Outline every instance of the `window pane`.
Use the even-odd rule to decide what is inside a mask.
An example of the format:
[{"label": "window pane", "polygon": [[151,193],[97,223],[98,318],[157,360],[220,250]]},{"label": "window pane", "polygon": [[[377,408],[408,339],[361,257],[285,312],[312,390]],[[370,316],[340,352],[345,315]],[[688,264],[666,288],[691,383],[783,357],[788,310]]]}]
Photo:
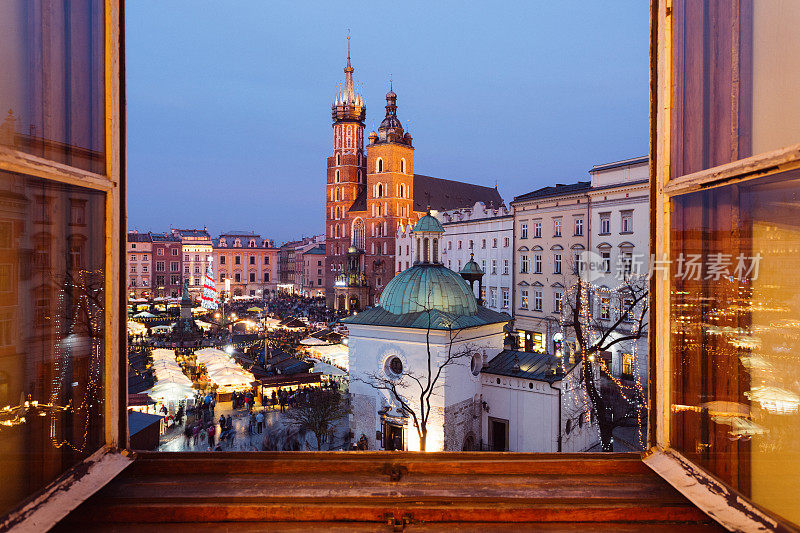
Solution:
[{"label": "window pane", "polygon": [[[0,171],[0,194],[4,199],[0,208],[0,409],[0,464],[4,480],[0,487],[0,513],[6,513],[24,498],[38,490],[99,448],[103,441],[104,358],[104,194]],[[77,201],[85,206],[85,225],[71,225],[70,204]]]},{"label": "window pane", "polygon": [[0,144],[56,161],[99,173],[104,173],[105,134],[104,129],[104,61],[103,2],[99,0],[58,0],[47,2],[34,2],[27,0],[4,0],[0,5],[0,61],[4,73],[0,78]]},{"label": "window pane", "polygon": [[675,199],[671,248],[673,255],[672,337],[674,370],[671,445],[757,503],[800,524],[800,509],[795,502],[800,490],[800,340],[800,288],[790,273],[800,271],[800,171],[793,171],[771,178],[690,194]]},{"label": "window pane", "polygon": [[673,7],[674,21],[674,60],[673,129],[672,178],[797,143],[800,138],[800,94],[796,89],[800,81],[800,36],[796,30],[800,21],[800,3],[793,0],[721,2],[706,0],[676,0]]}]

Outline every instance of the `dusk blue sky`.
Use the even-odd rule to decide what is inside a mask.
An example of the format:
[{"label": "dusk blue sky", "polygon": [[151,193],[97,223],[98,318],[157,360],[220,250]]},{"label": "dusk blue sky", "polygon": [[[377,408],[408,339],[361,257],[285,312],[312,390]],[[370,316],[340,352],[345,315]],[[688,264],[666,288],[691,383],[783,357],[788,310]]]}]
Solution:
[{"label": "dusk blue sky", "polygon": [[367,131],[382,121],[390,74],[398,97],[398,116],[414,137],[416,173],[495,186],[508,203],[517,195],[548,185],[587,179],[590,166],[648,153],[648,2],[641,0],[592,1],[448,2],[224,1],[137,0],[127,3],[128,228],[166,232],[171,227],[207,227],[213,235],[233,229],[255,231],[278,242],[324,232],[325,166],[332,149],[330,106],[344,74],[347,29],[351,31],[352,61],[367,102]]}]

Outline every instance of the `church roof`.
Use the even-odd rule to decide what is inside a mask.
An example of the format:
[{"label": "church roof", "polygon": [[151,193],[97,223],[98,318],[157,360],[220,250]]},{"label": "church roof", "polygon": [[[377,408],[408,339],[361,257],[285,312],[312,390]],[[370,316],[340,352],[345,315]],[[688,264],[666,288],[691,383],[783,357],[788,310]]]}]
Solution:
[{"label": "church roof", "polygon": [[394,314],[400,315],[435,309],[440,311],[457,315],[473,315],[477,313],[477,301],[466,281],[456,273],[441,264],[423,263],[411,267],[398,274],[387,284],[380,297],[379,306]]},{"label": "church roof", "polygon": [[470,261],[467,262],[459,273],[460,274],[470,274],[481,275],[485,274],[480,267],[474,260],[474,255],[472,252],[470,255]]},{"label": "church roof", "polygon": [[[424,212],[429,208],[433,210],[443,211],[472,206],[479,201],[487,205],[491,204],[498,206],[502,204],[502,199],[496,188],[471,184],[463,182],[432,177],[415,173],[413,184],[413,194],[414,198],[413,211]],[[348,211],[367,211],[367,192],[365,187],[358,195]]]},{"label": "church roof", "polygon": [[512,319],[507,313],[500,313],[484,307],[479,306],[475,315],[458,315],[437,310],[417,312],[399,315],[391,313],[381,307],[372,307],[340,321],[345,324],[372,325],[422,329],[443,330],[455,330],[491,324],[508,322]]},{"label": "church roof", "polygon": [[[483,368],[482,373],[521,378],[539,381],[553,382],[561,380],[564,374],[555,374],[552,370],[558,368],[559,359],[549,354],[517,351],[513,350],[504,350],[496,356]],[[575,363],[570,364],[565,361],[565,372],[571,370]]]},{"label": "church roof", "polygon": [[436,218],[429,214],[426,214],[415,224],[412,231],[415,232],[427,232],[444,233],[444,229],[441,223]]}]

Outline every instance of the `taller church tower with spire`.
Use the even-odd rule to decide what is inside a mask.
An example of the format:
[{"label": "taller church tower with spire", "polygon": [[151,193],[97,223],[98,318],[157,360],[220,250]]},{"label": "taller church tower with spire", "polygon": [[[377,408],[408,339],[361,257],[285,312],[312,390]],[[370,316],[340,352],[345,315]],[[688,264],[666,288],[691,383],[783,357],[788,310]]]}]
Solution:
[{"label": "taller church tower with spire", "polygon": [[364,249],[364,235],[363,228],[356,228],[357,234],[354,239],[352,223],[347,213],[356,198],[366,188],[366,158],[364,150],[364,120],[366,113],[366,107],[361,94],[354,84],[350,53],[350,37],[348,36],[348,48],[344,88],[336,94],[332,107],[333,153],[327,159],[326,222],[326,258],[327,282],[326,293],[331,301],[336,278],[345,272],[347,263],[347,251],[353,243],[360,250]]}]

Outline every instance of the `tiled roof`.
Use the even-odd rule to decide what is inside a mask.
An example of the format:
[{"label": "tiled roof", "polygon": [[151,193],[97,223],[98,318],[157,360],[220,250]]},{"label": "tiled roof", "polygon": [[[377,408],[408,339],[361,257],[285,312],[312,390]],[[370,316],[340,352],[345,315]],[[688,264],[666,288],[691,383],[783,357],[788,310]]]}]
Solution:
[{"label": "tiled roof", "polygon": [[550,197],[576,193],[587,190],[591,188],[591,181],[580,181],[572,184],[559,184],[554,187],[550,186],[535,190],[531,192],[515,197],[514,202],[533,199]]},{"label": "tiled roof", "polygon": [[127,242],[152,242],[153,240],[151,235],[152,234],[148,233],[128,232],[127,237]]},{"label": "tiled roof", "polygon": [[325,255],[326,253],[325,245],[323,244],[322,244],[315,247],[308,250],[308,251],[304,252],[304,255],[308,254],[315,255]]},{"label": "tiled roof", "polygon": [[[477,202],[482,202],[487,206],[491,203],[496,207],[504,203],[496,188],[489,187],[416,174],[414,175],[413,190],[414,202],[413,209],[418,212],[425,212],[429,205],[431,209],[441,211],[473,206]],[[356,198],[348,211],[367,211],[367,193],[365,188]]]},{"label": "tiled roof", "polygon": [[[481,372],[485,373],[540,381],[553,382],[560,380],[564,375],[554,373],[552,369],[557,369],[560,363],[559,359],[549,354],[526,352],[511,350],[503,350],[486,365]],[[564,361],[566,365],[564,369],[567,372],[575,366]],[[519,371],[514,367],[519,366]]]},{"label": "tiled roof", "polygon": [[153,242],[179,242],[179,239],[175,236],[170,234],[162,233],[151,233]]},{"label": "tiled roof", "polygon": [[173,229],[174,232],[181,237],[193,237],[206,238],[210,239],[210,235],[206,230],[192,229]]},{"label": "tiled roof", "polygon": [[430,329],[439,330],[454,330],[510,321],[511,317],[505,313],[501,313],[479,306],[477,314],[473,315],[456,315],[436,310],[430,311],[430,319],[427,311],[398,315],[391,313],[380,307],[373,307],[341,320],[343,324],[373,325],[423,329],[427,329],[430,324]]},{"label": "tiled roof", "polygon": [[441,179],[423,175],[414,174],[414,210],[425,212],[429,204],[431,209],[441,211],[464,207],[471,207],[477,202],[482,202],[487,206],[491,203],[496,207],[502,204],[502,199],[496,188],[477,185],[451,180]]}]

